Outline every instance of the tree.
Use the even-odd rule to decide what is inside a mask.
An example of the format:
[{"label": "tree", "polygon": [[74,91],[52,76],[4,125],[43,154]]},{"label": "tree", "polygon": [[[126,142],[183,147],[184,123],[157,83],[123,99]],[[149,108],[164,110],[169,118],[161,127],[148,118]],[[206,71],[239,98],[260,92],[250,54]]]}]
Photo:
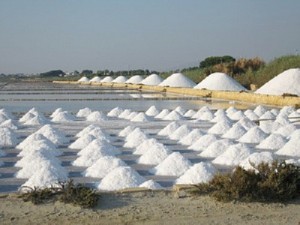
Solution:
[{"label": "tree", "polygon": [[219,64],[224,63],[235,62],[235,58],[234,58],[231,56],[225,55],[227,56],[213,56],[209,57],[204,60],[200,62],[200,68],[205,68],[213,66]]},{"label": "tree", "polygon": [[61,70],[53,70],[43,73],[40,74],[41,77],[56,77],[63,76],[66,74]]},{"label": "tree", "polygon": [[93,74],[93,71],[91,70],[86,70],[88,69],[84,70],[80,73],[83,75],[89,75]]}]

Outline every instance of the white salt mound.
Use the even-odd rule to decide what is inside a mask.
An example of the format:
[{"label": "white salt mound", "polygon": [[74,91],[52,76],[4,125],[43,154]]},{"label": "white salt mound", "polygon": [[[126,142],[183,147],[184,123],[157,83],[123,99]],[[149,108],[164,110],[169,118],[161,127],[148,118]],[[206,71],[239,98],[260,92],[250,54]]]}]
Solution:
[{"label": "white salt mound", "polygon": [[126,137],[128,135],[137,128],[133,126],[128,126],[126,127],[119,132],[118,136],[122,137]]},{"label": "white salt mound", "polygon": [[52,118],[59,113],[65,111],[61,108],[59,108],[55,109],[55,111],[49,116]]},{"label": "white salt mound", "polygon": [[193,150],[198,151],[202,151],[206,149],[210,144],[218,140],[217,136],[212,134],[207,134],[201,137],[192,145],[187,148]]},{"label": "white salt mound", "polygon": [[68,111],[62,111],[64,112],[60,112],[55,115],[52,119],[51,121],[54,122],[73,122],[75,120],[74,116],[67,112]]},{"label": "white salt mound", "polygon": [[97,83],[101,82],[101,78],[98,76],[93,77],[90,81],[90,82],[94,82]]},{"label": "white salt mound", "polygon": [[123,167],[127,166],[125,162],[120,159],[115,157],[116,156],[105,156],[100,158],[96,161],[96,162],[89,167],[88,167],[84,173],[86,177],[103,178],[110,172],[114,169],[118,167]]},{"label": "white salt mound", "polygon": [[14,146],[16,145],[18,141],[17,138],[16,134],[11,130],[8,128],[4,127],[0,127],[0,147],[6,146],[4,147]]},{"label": "white salt mound", "polygon": [[163,189],[163,187],[161,185],[156,182],[152,180],[147,180],[149,181],[146,181],[139,186],[139,187],[146,188],[152,190]]},{"label": "white salt mound", "polygon": [[257,144],[256,148],[260,149],[277,150],[281,148],[285,145],[287,141],[282,135],[278,134],[270,134],[270,136],[269,136],[258,145]]},{"label": "white salt mound", "polygon": [[285,93],[292,94],[300,96],[300,69],[298,68],[295,68],[284,71],[275,77],[265,84],[254,93],[273,95],[282,95]]},{"label": "white salt mound", "polygon": [[[91,134],[91,131],[95,137],[95,134],[98,138],[99,135],[104,136],[106,136],[106,134],[100,127],[100,126],[93,124],[92,124],[88,126],[83,129],[74,136],[76,137],[80,137],[87,134]],[[97,132],[92,132],[95,130]]]},{"label": "white salt mound", "polygon": [[254,127],[258,127],[256,123],[255,123],[249,119],[248,118],[244,118],[240,120],[237,122],[237,123],[243,126],[247,131],[252,128]]},{"label": "white salt mound", "polygon": [[149,147],[137,161],[140,164],[153,165],[157,165],[159,164],[168,157],[171,153],[171,151],[164,146],[164,145],[160,143],[153,144],[155,145],[149,146]]},{"label": "white salt mound", "polygon": [[246,117],[252,121],[260,119],[259,118],[259,117],[255,112],[254,114],[253,110],[249,109],[244,112],[244,113]]},{"label": "white salt mound", "polygon": [[33,154],[36,152],[43,152],[45,156],[46,155],[58,156],[62,155],[62,151],[59,149],[55,148],[54,144],[52,142],[45,138],[46,139],[37,140],[33,140],[29,145],[25,145],[22,149],[22,151],[16,156],[21,157],[28,155],[29,154]]},{"label": "white salt mound", "polygon": [[152,106],[144,113],[148,116],[153,116],[153,117],[159,114],[160,111],[155,107],[157,106],[152,105],[154,106]]},{"label": "white salt mound", "polygon": [[212,126],[208,131],[208,133],[213,134],[221,135],[226,133],[232,126],[232,123],[226,121],[222,121],[220,122],[219,122]]},{"label": "white salt mound", "polygon": [[123,76],[119,76],[113,80],[112,81],[112,82],[117,83],[125,83],[127,80],[127,78]]},{"label": "white salt mound", "polygon": [[237,109],[233,106],[229,107],[226,111],[226,114],[229,115],[231,115],[237,112],[238,111],[240,110]]},{"label": "white salt mound", "polygon": [[4,127],[8,128],[12,130],[17,130],[18,128],[16,124],[10,119],[8,119],[4,121],[0,124],[0,127]]},{"label": "white salt mound", "polygon": [[184,115],[186,117],[191,117],[196,114],[196,111],[191,109],[187,111]]},{"label": "white salt mound", "polygon": [[138,128],[137,128],[125,138],[125,144],[123,146],[128,148],[132,148],[136,147],[141,144],[144,140],[148,139],[147,135],[142,131]]},{"label": "white salt mound", "polygon": [[90,80],[86,77],[84,76],[77,81],[79,82],[89,82]]},{"label": "white salt mound", "polygon": [[112,82],[113,78],[111,76],[107,76],[105,77],[100,81],[103,82]]},{"label": "white salt mound", "polygon": [[197,141],[198,139],[204,135],[205,135],[205,133],[199,129],[193,129],[190,133],[186,135],[179,140],[179,143],[183,145],[191,145]]},{"label": "white salt mound", "polygon": [[281,155],[295,157],[300,157],[300,150],[299,152],[300,146],[300,130],[295,130],[290,137],[290,140],[280,149],[276,152],[277,155]]},{"label": "white salt mound", "polygon": [[230,140],[226,139],[222,139],[211,143],[208,147],[199,154],[199,156],[206,158],[215,158],[222,154],[226,151],[226,149],[232,145],[234,145],[234,142]]},{"label": "white salt mound", "polygon": [[224,73],[223,73],[215,72],[217,73],[213,73],[208,76],[197,85],[193,88],[200,89],[216,90],[231,91],[244,91],[248,90],[246,89],[240,84],[235,80],[228,75]]},{"label": "white salt mound", "polygon": [[289,136],[297,129],[295,125],[291,124],[287,125],[286,125],[278,129],[279,130],[274,131],[275,134],[279,134],[285,137],[288,137]]},{"label": "white salt mound", "polygon": [[196,84],[196,83],[191,80],[185,76],[181,73],[175,73],[173,74],[167,78],[162,82],[158,85],[161,86],[179,87],[188,87],[192,88],[197,85]]},{"label": "white salt mound", "polygon": [[181,120],[185,120],[185,118],[178,112],[174,110],[170,112],[170,113],[161,119],[166,120],[172,120],[170,121],[174,120],[172,121]]},{"label": "white salt mound", "polygon": [[257,144],[259,143],[267,137],[268,135],[258,127],[254,127],[250,129],[239,139],[238,140],[239,142],[246,143],[250,143]]},{"label": "white salt mound", "polygon": [[176,129],[180,127],[180,124],[179,123],[175,121],[176,122],[172,122],[165,127],[161,130],[158,133],[158,135],[164,136],[168,136],[172,134]]},{"label": "white salt mound", "polygon": [[86,108],[81,109],[77,112],[76,116],[79,117],[86,117],[92,113],[92,110],[90,108],[86,107]]},{"label": "white salt mound", "polygon": [[127,116],[123,119],[131,120],[132,119],[140,113],[133,111],[135,112],[132,112]]},{"label": "white salt mound", "polygon": [[160,119],[164,118],[166,116],[170,113],[170,110],[166,109],[163,109],[160,113],[155,116],[155,118]]},{"label": "white salt mound", "polygon": [[178,106],[173,110],[175,111],[182,115],[183,116],[185,114],[186,110],[180,106]]},{"label": "white salt mound", "polygon": [[97,139],[93,136],[94,135],[86,134],[80,137],[68,146],[68,148],[73,149],[81,149],[85,147],[95,139]]},{"label": "white salt mound", "polygon": [[265,112],[262,116],[259,117],[260,120],[268,119],[266,120],[270,119],[271,120],[276,118],[276,116],[272,113],[269,111]]},{"label": "white salt mound", "polygon": [[164,146],[159,142],[155,139],[153,138],[149,139],[146,139],[137,146],[135,151],[132,153],[135,155],[142,155],[148,151],[150,147],[151,148],[153,147],[156,148],[164,148]]},{"label": "white salt mound", "polygon": [[34,133],[41,134],[52,142],[57,145],[65,143],[67,140],[67,139],[63,133],[56,129],[52,126],[48,124],[46,125],[45,125]]},{"label": "white salt mound", "polygon": [[136,75],[131,77],[124,83],[129,83],[136,84],[140,83],[143,79],[144,78],[139,75]]},{"label": "white salt mound", "polygon": [[236,112],[230,115],[229,116],[230,119],[236,121],[237,121],[246,117],[243,112],[239,110],[239,111]]},{"label": "white salt mound", "polygon": [[191,166],[191,162],[178,152],[173,152],[175,153],[170,154],[167,158],[158,165],[150,170],[150,172],[156,175],[171,176],[180,176],[186,172]]},{"label": "white salt mound", "polygon": [[106,114],[108,115],[106,116],[113,117],[118,117],[123,111],[123,109],[119,107],[116,107],[114,108]]},{"label": "white salt mound", "polygon": [[181,176],[174,182],[177,184],[193,184],[206,183],[210,181],[213,178],[217,171],[215,167],[210,163],[207,163],[202,162],[195,164],[189,169]]},{"label": "white salt mound", "polygon": [[272,153],[268,152],[256,152],[254,153],[253,153],[240,163],[239,166],[240,166],[246,170],[253,170],[257,171],[253,166],[253,165],[255,166],[260,165],[258,164],[265,162],[263,163],[268,163],[269,165],[273,162],[274,158]]},{"label": "white salt mound", "polygon": [[51,163],[59,165],[61,165],[61,161],[55,156],[44,149],[39,150],[41,151],[36,151],[30,152],[21,158],[16,162],[14,166],[17,167],[23,168],[26,167],[34,167],[35,165],[36,164],[41,162],[42,164],[44,160],[49,161],[51,161]]},{"label": "white salt mound", "polygon": [[95,112],[90,113],[86,118],[87,121],[94,122],[99,122],[107,120],[107,119],[106,115],[102,112],[98,111],[93,111]]},{"label": "white salt mound", "polygon": [[120,118],[124,119],[128,117],[132,112],[130,109],[125,109],[124,111],[119,114],[118,118]]},{"label": "white salt mound", "polygon": [[24,121],[24,125],[34,126],[37,125],[43,125],[48,123],[47,119],[43,116],[39,115],[35,115],[33,118],[29,119],[25,122]]},{"label": "white salt mound", "polygon": [[161,77],[156,74],[152,74],[148,76],[145,79],[140,82],[141,84],[148,85],[158,85],[164,80]]},{"label": "white salt mound", "polygon": [[183,125],[176,129],[173,133],[169,135],[169,138],[172,140],[179,140],[183,137],[190,133],[191,131],[191,130],[188,126],[184,124],[185,125]]},{"label": "white salt mound", "polygon": [[229,166],[236,166],[238,165],[251,154],[252,154],[252,150],[244,144],[240,144],[233,145],[227,148],[224,153],[220,155],[211,162],[218,165]]},{"label": "white salt mound", "polygon": [[233,139],[238,139],[242,137],[247,131],[246,130],[241,124],[241,123],[236,122],[238,123],[235,124],[226,132],[225,133],[222,137],[224,138]]},{"label": "white salt mound", "polygon": [[98,186],[98,189],[108,191],[119,190],[127,188],[139,187],[138,186],[145,182],[145,179],[141,176],[133,169],[130,167],[117,167],[109,173],[103,178]]},{"label": "white salt mound", "polygon": [[133,122],[147,122],[151,121],[151,118],[146,115],[144,114],[146,113],[141,112],[139,113],[130,120]]}]

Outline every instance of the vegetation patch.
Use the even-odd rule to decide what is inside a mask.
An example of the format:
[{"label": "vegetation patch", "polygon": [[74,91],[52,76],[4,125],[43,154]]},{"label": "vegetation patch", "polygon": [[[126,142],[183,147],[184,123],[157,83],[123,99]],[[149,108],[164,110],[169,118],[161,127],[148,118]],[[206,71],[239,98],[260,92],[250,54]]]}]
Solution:
[{"label": "vegetation patch", "polygon": [[208,194],[219,201],[230,201],[234,200],[245,201],[274,202],[285,202],[300,196],[300,167],[295,165],[282,162],[275,161],[270,165],[266,163],[262,163],[255,167],[255,170],[245,170],[240,167],[235,168],[233,173],[227,174],[217,174],[209,183],[205,184],[204,183],[196,185],[197,189],[194,191],[198,194]]},{"label": "vegetation patch", "polygon": [[84,208],[92,208],[97,205],[98,199],[99,197],[94,190],[81,184],[74,184],[73,180],[68,180],[70,181],[62,182],[58,183],[58,185],[52,187],[46,188],[40,188],[34,187],[34,188],[23,186],[21,190],[23,192],[19,195],[25,202],[30,201],[34,204],[40,204],[49,202],[60,201],[65,203],[69,203],[80,206]]}]

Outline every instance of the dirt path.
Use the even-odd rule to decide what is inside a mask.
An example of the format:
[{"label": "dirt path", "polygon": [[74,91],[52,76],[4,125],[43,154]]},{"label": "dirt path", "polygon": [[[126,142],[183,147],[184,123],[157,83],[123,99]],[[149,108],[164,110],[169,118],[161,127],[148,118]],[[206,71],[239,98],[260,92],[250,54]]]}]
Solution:
[{"label": "dirt path", "polygon": [[90,210],[58,202],[36,206],[31,203],[22,201],[21,199],[11,196],[0,198],[0,224],[58,224],[115,224],[145,224],[149,225],[160,224],[227,224],[255,224],[259,225],[278,224],[300,225],[300,200],[287,204],[282,204],[274,203],[270,204],[254,203],[220,203],[213,200],[207,196],[190,196],[179,198],[172,192],[161,191],[157,192],[147,192],[143,192],[116,194],[102,194],[96,209]]}]

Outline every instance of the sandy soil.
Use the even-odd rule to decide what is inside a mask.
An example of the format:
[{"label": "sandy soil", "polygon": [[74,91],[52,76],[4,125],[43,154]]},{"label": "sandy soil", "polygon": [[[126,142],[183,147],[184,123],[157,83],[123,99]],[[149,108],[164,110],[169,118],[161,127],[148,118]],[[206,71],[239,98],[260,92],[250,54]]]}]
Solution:
[{"label": "sandy soil", "polygon": [[192,196],[182,192],[160,191],[154,192],[148,191],[144,192],[124,193],[111,193],[101,194],[98,205],[94,210],[82,209],[79,207],[58,202],[45,204],[36,206],[29,202],[24,202],[13,195],[5,196],[0,198],[0,224],[103,224],[107,225],[112,224],[145,224],[149,225],[160,224],[173,224],[177,225],[190,224],[245,224],[258,225],[279,224],[300,225],[300,199],[294,201],[288,204],[272,203],[273,204],[251,203],[243,203],[237,202],[223,203],[217,202],[207,196]]}]

